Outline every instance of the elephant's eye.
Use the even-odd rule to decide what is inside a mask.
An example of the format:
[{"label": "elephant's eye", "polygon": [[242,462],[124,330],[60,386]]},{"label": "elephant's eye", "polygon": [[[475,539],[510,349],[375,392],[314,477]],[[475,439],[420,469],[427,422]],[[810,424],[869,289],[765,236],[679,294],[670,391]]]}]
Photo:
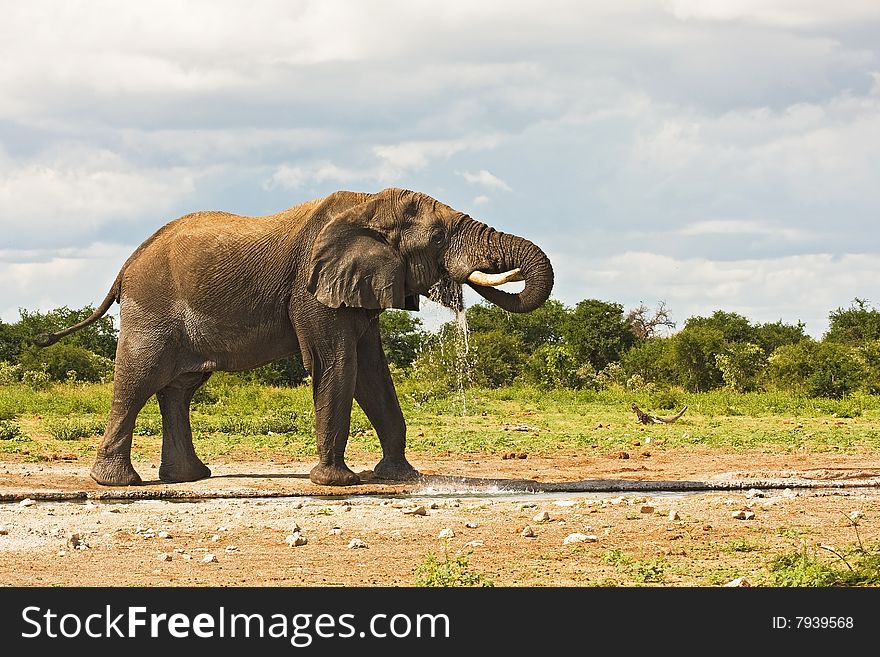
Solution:
[{"label": "elephant's eye", "polygon": [[441,246],[445,240],[445,234],[441,229],[437,229],[433,231],[430,239],[431,243],[437,246]]}]

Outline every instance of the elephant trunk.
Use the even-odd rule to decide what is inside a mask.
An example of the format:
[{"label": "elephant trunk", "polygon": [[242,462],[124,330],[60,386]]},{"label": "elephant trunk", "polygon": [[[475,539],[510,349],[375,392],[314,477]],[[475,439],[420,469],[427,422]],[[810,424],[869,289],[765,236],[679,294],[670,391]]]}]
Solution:
[{"label": "elephant trunk", "polygon": [[[519,313],[531,312],[539,307],[549,298],[554,282],[553,268],[547,256],[538,246],[523,238],[497,231],[474,221],[473,228],[478,250],[485,254],[485,260],[477,263],[467,277],[467,282],[476,292],[489,301],[507,311]],[[518,293],[507,292],[496,287],[507,281],[525,281],[525,287]]]}]

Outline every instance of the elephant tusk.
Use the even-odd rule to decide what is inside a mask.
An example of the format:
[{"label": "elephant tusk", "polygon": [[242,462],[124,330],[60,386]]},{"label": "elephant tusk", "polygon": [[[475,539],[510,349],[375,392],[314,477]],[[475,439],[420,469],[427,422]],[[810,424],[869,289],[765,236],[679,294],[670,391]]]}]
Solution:
[{"label": "elephant tusk", "polygon": [[477,285],[494,287],[502,285],[509,282],[523,281],[524,279],[520,272],[520,267],[507,272],[496,274],[488,274],[478,270],[471,273],[467,280],[469,282]]}]

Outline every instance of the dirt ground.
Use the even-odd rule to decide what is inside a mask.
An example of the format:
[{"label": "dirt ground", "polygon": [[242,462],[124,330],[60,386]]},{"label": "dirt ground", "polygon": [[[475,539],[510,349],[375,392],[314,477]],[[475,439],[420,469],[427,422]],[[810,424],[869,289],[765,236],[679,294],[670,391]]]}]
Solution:
[{"label": "dirt ground", "polygon": [[847,545],[880,543],[880,462],[876,454],[725,452],[714,450],[655,450],[628,454],[560,453],[552,455],[409,455],[424,478],[402,486],[368,480],[375,457],[349,460],[367,483],[346,489],[316,487],[307,478],[313,459],[281,463],[211,463],[213,477],[196,483],[167,485],[157,481],[157,463],[135,464],[146,484],[129,488],[104,488],[88,478],[89,463],[0,463],[0,583],[15,586],[413,586],[427,555],[467,556],[467,569],[498,586],[717,586],[743,576],[748,586],[767,585],[769,558],[805,548],[828,560],[841,562]]}]

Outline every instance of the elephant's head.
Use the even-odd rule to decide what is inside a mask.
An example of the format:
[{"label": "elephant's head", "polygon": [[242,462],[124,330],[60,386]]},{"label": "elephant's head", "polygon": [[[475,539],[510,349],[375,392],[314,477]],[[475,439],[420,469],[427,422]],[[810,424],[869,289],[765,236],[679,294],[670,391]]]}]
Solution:
[{"label": "elephant's head", "polygon": [[[550,261],[541,249],[526,239],[498,231],[421,193],[392,188],[373,195],[361,195],[357,203],[332,218],[321,230],[313,246],[311,275],[308,288],[324,305],[383,309],[387,308],[418,309],[418,295],[425,295],[439,282],[467,283],[483,297],[507,311],[530,312],[544,303],[552,291],[554,276]],[[525,281],[524,289],[517,293],[506,292],[497,287],[509,281]]]}]

